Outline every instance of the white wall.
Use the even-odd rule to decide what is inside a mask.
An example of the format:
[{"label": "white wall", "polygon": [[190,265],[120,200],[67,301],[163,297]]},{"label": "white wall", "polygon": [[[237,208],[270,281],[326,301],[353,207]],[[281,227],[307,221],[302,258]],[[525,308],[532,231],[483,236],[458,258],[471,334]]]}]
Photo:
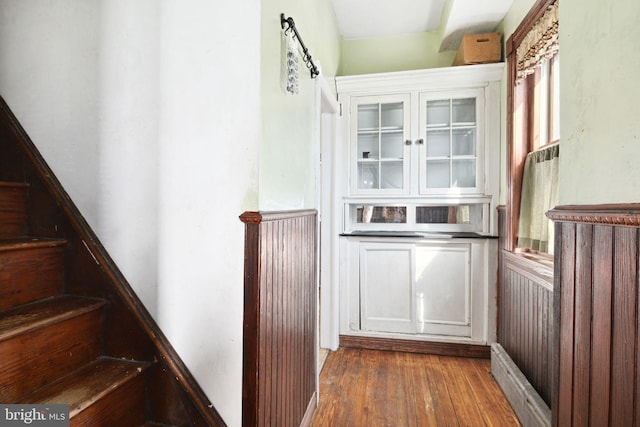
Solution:
[{"label": "white wall", "polygon": [[[159,30],[160,8],[156,7],[154,0],[110,0],[98,2],[99,19],[97,51],[98,90],[97,133],[88,137],[86,143],[95,144],[98,154],[98,167],[92,173],[97,175],[99,191],[97,195],[98,214],[94,227],[118,266],[123,272],[154,317],[158,315],[158,212],[157,207],[159,190],[158,186],[159,88],[159,69],[160,49]],[[78,177],[72,174],[69,181],[74,182]]]},{"label": "white wall", "polygon": [[230,427],[240,425],[241,408],[244,227],[237,217],[245,210],[256,210],[258,201],[258,164],[260,133],[260,2],[256,0],[225,2],[192,0],[186,8],[184,0],[164,1],[161,17],[161,36],[160,85],[161,89],[159,143],[160,196],[159,201],[159,269],[158,317],[161,326]]},{"label": "white wall", "polygon": [[100,21],[98,0],[58,0],[52,8],[52,1],[34,0],[27,2],[19,0],[1,0],[0,5],[0,93],[51,165],[68,192],[72,195],[89,222],[95,226],[98,221],[98,207],[99,193],[97,172],[99,165],[97,137],[99,133],[98,113],[99,107],[99,88],[98,50]]},{"label": "white wall", "polygon": [[232,426],[241,424],[241,397],[243,270],[243,227],[238,217],[243,211],[258,208],[258,163],[260,143],[260,1],[162,0],[93,0],[3,0],[0,4],[0,91],[81,211],[227,423]]},{"label": "white wall", "polygon": [[560,82],[561,98],[561,149],[559,178],[560,204],[590,204],[640,202],[640,168],[638,164],[640,157],[640,51],[637,46],[640,35],[640,3],[636,0],[617,0],[613,3],[596,0],[562,0],[560,4],[560,38],[561,60]]}]

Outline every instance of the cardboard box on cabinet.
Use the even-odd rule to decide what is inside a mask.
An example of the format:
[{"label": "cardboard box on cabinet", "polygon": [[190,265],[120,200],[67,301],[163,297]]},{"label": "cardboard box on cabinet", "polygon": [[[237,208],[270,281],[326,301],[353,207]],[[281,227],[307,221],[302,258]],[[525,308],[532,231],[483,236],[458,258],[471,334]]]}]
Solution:
[{"label": "cardboard box on cabinet", "polygon": [[463,65],[490,63],[500,62],[501,58],[501,34],[496,32],[490,33],[465,35],[462,40],[452,65],[456,66]]}]

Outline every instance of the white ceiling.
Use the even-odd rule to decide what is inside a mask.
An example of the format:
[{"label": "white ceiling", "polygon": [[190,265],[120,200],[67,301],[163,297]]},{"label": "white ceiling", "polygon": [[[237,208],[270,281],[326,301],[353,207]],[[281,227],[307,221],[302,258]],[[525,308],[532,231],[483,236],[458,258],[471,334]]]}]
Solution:
[{"label": "white ceiling", "polygon": [[446,0],[333,0],[335,10],[340,30],[344,39],[356,39],[404,34],[435,30],[439,25],[442,12]]},{"label": "white ceiling", "polygon": [[[494,31],[513,3],[513,0],[333,0],[334,7],[341,33],[344,39],[355,39],[380,37],[438,30],[442,22],[444,26],[440,50],[456,50],[464,34],[482,33]],[[448,16],[442,16],[449,10]]]}]

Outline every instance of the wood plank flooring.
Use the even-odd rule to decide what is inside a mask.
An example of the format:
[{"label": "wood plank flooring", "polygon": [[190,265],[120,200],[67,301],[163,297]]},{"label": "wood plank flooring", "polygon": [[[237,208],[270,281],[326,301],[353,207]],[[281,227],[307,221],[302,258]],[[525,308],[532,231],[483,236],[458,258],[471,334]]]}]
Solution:
[{"label": "wood plank flooring", "polygon": [[520,426],[518,421],[502,392],[490,373],[490,361],[485,359],[472,359],[424,354],[345,348],[341,348],[328,356],[320,376],[320,403],[312,422],[313,427],[368,426],[408,426]]}]

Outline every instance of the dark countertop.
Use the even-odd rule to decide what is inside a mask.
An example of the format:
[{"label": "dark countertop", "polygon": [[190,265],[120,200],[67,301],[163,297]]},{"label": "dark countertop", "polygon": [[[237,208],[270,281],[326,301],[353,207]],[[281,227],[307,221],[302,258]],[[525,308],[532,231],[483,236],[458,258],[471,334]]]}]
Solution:
[{"label": "dark countertop", "polygon": [[387,230],[383,231],[355,231],[348,233],[341,233],[340,236],[353,237],[398,237],[421,238],[445,239],[454,238],[472,238],[497,239],[499,236],[486,235],[474,232],[430,232],[408,231],[392,231]]}]

